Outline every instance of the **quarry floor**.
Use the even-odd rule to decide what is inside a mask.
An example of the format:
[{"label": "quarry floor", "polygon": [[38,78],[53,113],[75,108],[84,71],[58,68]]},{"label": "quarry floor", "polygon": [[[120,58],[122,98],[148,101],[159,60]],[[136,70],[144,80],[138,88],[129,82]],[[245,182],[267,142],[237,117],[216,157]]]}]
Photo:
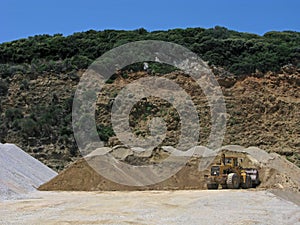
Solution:
[{"label": "quarry floor", "polygon": [[300,218],[299,193],[290,193],[279,191],[272,193],[271,191],[250,189],[252,190],[212,190],[170,191],[106,192],[34,192],[22,199],[14,200],[8,200],[0,202],[0,224],[110,224],[224,224],[300,224]]}]

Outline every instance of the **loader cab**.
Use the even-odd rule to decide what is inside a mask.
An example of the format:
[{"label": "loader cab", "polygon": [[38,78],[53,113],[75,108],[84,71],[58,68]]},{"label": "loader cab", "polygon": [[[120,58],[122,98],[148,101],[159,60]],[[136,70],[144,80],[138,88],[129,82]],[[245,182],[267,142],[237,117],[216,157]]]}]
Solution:
[{"label": "loader cab", "polygon": [[211,169],[211,176],[219,176],[228,175],[229,173],[236,172],[239,170],[238,167],[239,166],[238,162],[238,158],[236,157],[225,157],[225,155],[222,155],[220,163],[212,166]]},{"label": "loader cab", "polygon": [[220,168],[220,174],[225,175],[227,175],[234,172],[238,174],[239,174],[239,167],[238,158],[236,157],[222,157]]},{"label": "loader cab", "polygon": [[238,158],[236,157],[225,157],[225,155],[222,155],[221,161],[221,165],[222,163],[225,167],[227,165],[233,167],[237,167],[239,166],[238,162]]},{"label": "loader cab", "polygon": [[228,157],[226,158],[225,159],[225,165],[231,165],[233,167],[237,167],[238,165],[238,158],[236,157]]}]

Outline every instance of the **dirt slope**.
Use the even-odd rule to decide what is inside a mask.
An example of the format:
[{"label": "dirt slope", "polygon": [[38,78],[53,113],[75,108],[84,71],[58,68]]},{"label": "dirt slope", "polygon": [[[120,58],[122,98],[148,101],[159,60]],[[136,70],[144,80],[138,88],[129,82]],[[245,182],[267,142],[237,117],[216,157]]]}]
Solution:
[{"label": "dirt slope", "polygon": [[[270,72],[265,74],[258,72],[244,77],[229,75],[225,72],[216,71],[216,74],[225,98],[227,111],[227,129],[223,145],[232,144],[247,146],[257,146],[269,152],[275,152],[286,157],[300,167],[300,71],[296,68],[284,67],[279,73]],[[71,162],[76,160],[79,154],[72,133],[71,116],[72,97],[83,71],[78,71],[71,74],[42,74],[36,77],[25,76],[18,74],[7,81],[10,95],[1,97],[1,117],[0,142],[15,143],[30,154],[55,170],[60,171]],[[178,139],[180,124],[179,118],[173,108],[165,102],[157,99],[138,102],[130,117],[130,125],[136,136],[144,136],[148,134],[148,123],[154,116],[163,117],[167,124],[167,134],[162,146],[176,146]],[[127,71],[116,78],[113,83],[107,83],[103,89],[97,103],[96,118],[98,125],[104,127],[102,135],[109,140],[106,141],[107,146],[114,146],[120,144],[116,137],[107,138],[112,135],[110,110],[112,102],[122,88],[135,80],[150,75],[145,72],[132,73]],[[180,72],[174,72],[169,74],[159,75],[178,83],[191,97],[198,110],[200,121],[200,136],[199,145],[207,146],[207,138],[210,132],[210,108],[205,97],[197,84]],[[36,127],[32,126],[23,127],[32,118]],[[27,85],[24,90],[24,81]],[[49,122],[42,123],[45,119]],[[150,104],[151,110],[148,110]]]}]

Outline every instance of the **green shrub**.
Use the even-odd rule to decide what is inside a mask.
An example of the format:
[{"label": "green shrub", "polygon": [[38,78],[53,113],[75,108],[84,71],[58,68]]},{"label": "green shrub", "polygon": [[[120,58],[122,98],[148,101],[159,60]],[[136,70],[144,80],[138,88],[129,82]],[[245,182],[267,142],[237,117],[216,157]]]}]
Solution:
[{"label": "green shrub", "polygon": [[23,114],[21,109],[17,108],[8,108],[5,112],[5,117],[8,122],[13,122],[14,120],[23,118]]},{"label": "green shrub", "polygon": [[20,89],[23,90],[29,90],[29,81],[27,79],[23,79],[20,85]]},{"label": "green shrub", "polygon": [[33,119],[29,118],[25,118],[21,120],[20,125],[22,134],[28,137],[28,136],[32,137],[36,136],[38,129],[38,125]]},{"label": "green shrub", "polygon": [[7,82],[1,79],[0,80],[0,96],[5,96],[8,92],[9,87]]},{"label": "green shrub", "polygon": [[111,126],[98,125],[97,128],[98,134],[100,138],[101,141],[103,141],[107,142],[110,137],[115,136],[115,134]]}]

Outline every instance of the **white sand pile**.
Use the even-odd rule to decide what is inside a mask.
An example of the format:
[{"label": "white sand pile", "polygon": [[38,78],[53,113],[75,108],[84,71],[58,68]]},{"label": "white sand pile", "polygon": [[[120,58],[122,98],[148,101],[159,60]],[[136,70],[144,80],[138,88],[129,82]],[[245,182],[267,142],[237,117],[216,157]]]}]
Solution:
[{"label": "white sand pile", "polygon": [[31,156],[15,145],[11,144],[0,144],[0,200],[19,198],[23,195],[36,190],[37,187],[55,177],[58,174]]}]

